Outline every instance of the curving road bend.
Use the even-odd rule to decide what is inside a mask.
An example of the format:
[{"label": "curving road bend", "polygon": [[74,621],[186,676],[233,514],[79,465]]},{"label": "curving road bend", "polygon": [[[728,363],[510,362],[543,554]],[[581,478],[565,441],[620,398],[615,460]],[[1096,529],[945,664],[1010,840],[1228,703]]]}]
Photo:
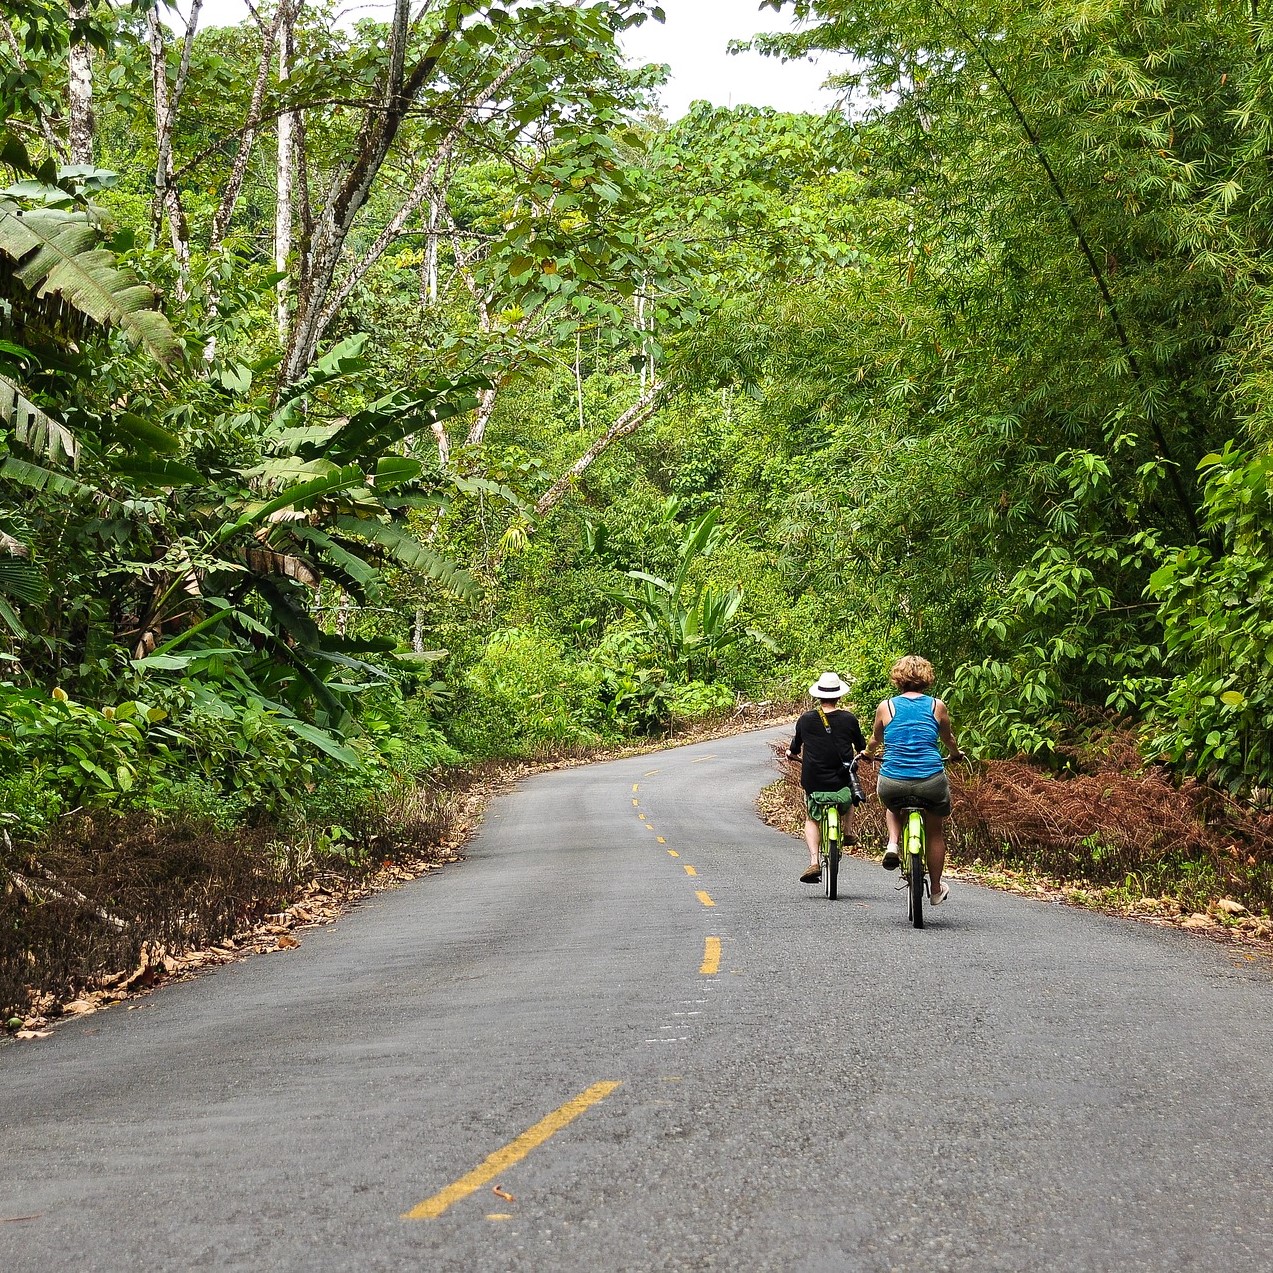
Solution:
[{"label": "curving road bend", "polygon": [[1267,961],[1175,933],[954,883],[951,900],[920,933],[908,928],[891,877],[869,862],[847,862],[837,903],[796,882],[804,848],[756,820],[753,797],[772,776],[769,747],[779,729],[538,777],[494,802],[465,864],[371,900],[335,926],[306,932],[301,949],[231,965],[143,1001],[68,1024],[44,1042],[0,1047],[0,1270],[978,1270],[1267,1270],[1273,1262],[1273,974]]}]

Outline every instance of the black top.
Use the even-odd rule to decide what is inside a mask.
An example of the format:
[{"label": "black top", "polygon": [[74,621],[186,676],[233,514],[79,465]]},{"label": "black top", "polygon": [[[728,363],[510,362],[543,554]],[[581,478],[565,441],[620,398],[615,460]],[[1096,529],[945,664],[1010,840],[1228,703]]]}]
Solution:
[{"label": "black top", "polygon": [[801,786],[806,792],[839,790],[848,785],[847,764],[857,752],[865,750],[866,741],[856,716],[847,710],[836,709],[825,712],[830,734],[817,710],[810,710],[799,717],[790,749],[791,753],[802,758]]}]

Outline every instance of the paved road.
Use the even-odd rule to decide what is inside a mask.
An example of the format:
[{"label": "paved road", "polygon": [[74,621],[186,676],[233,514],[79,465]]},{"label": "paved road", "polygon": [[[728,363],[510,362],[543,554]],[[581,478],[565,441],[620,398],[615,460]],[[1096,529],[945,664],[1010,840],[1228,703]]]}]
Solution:
[{"label": "paved road", "polygon": [[[252,959],[63,1028],[46,1041],[0,1048],[0,1269],[7,1270],[919,1270],[1267,1270],[1273,1263],[1273,981],[1268,964],[1198,939],[960,885],[922,933],[906,928],[891,877],[870,863],[849,863],[837,904],[796,882],[803,849],[757,822],[751,801],[769,775],[769,732],[535,778],[494,804],[466,863],[370,901],[337,925],[307,933],[300,950]],[[519,1159],[471,1192],[447,1190],[500,1150]],[[431,1200],[436,1219],[400,1218]]]}]

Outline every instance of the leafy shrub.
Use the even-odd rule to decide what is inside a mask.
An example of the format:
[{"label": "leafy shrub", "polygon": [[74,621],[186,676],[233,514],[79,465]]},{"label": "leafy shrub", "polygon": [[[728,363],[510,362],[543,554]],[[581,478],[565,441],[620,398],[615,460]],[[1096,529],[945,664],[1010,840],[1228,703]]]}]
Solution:
[{"label": "leafy shrub", "polygon": [[656,664],[657,656],[649,640],[642,634],[629,629],[619,628],[608,632],[590,656],[590,665],[595,677],[589,719],[603,735],[612,737],[654,733],[667,726],[671,717],[670,691],[665,670]]},{"label": "leafy shrub", "polygon": [[453,717],[453,735],[463,750],[475,756],[535,754],[557,745],[571,745],[598,741],[596,733],[585,724],[595,678],[584,666],[568,658],[560,642],[542,629],[510,628],[492,635],[481,658],[463,677],[468,699]]},{"label": "leafy shrub", "polygon": [[735,701],[734,691],[726,684],[695,681],[673,687],[670,696],[670,706],[673,717],[682,720],[691,720],[715,715],[733,708]]},{"label": "leafy shrub", "polygon": [[14,838],[23,839],[37,835],[63,811],[64,803],[58,794],[38,775],[31,771],[0,777],[0,828],[7,829]]},{"label": "leafy shrub", "polygon": [[56,792],[67,805],[99,807],[122,802],[136,786],[145,785],[173,763],[171,746],[180,739],[171,729],[160,725],[169,715],[165,709],[133,701],[95,708],[76,702],[58,687],[48,696],[38,689],[24,690],[7,683],[0,687],[0,704],[6,729],[0,735],[0,773],[26,770]]}]

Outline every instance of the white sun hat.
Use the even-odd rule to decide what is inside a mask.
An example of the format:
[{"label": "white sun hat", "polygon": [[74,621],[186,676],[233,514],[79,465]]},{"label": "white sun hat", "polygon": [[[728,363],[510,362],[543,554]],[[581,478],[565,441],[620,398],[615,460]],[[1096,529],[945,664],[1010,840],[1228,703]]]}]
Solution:
[{"label": "white sun hat", "polygon": [[849,692],[849,687],[842,682],[837,673],[828,672],[823,674],[815,684],[810,687],[809,692],[812,697],[820,699],[838,699]]}]

